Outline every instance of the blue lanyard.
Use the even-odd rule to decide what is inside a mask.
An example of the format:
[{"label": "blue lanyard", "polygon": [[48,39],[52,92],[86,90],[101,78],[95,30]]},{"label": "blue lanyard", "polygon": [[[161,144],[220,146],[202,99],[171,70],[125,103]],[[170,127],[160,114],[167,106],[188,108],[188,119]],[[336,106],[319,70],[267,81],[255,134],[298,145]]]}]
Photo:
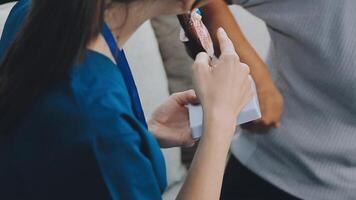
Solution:
[{"label": "blue lanyard", "polygon": [[125,55],[124,51],[119,49],[117,45],[116,41],[107,25],[105,23],[103,27],[102,33],[107,43],[120,71],[124,79],[125,84],[127,89],[130,96],[131,101],[133,105],[133,110],[135,115],[142,124],[147,128],[147,124],[145,118],[141,103],[138,93],[136,85],[134,80],[128,63]]}]

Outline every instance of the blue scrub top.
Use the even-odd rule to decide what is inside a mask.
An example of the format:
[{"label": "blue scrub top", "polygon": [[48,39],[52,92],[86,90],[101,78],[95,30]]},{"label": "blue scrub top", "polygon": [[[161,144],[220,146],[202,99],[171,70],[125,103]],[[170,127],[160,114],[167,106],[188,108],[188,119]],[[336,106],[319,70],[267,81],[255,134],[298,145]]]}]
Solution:
[{"label": "blue scrub top", "polygon": [[[84,61],[74,66],[72,71],[70,80],[61,82],[43,94],[30,109],[29,113],[23,117],[13,132],[4,138],[0,138],[0,199],[78,199],[120,199],[124,200],[159,199],[166,186],[166,178],[164,161],[159,146],[154,138],[147,129],[135,116],[132,103],[121,72],[111,60],[99,53],[92,51],[87,51]],[[5,53],[24,21],[30,4],[30,0],[22,0],[13,8],[6,23],[0,43],[0,60],[4,57]]]}]

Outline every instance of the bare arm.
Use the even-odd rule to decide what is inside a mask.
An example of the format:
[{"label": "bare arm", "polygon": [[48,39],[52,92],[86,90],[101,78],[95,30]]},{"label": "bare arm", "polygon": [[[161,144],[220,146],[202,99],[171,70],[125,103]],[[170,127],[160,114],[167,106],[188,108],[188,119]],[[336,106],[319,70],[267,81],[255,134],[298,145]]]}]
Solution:
[{"label": "bare arm", "polygon": [[[222,182],[228,151],[235,127],[234,123],[215,120],[213,119],[206,119],[204,123],[204,136],[200,142],[188,175],[185,183],[177,199],[184,200],[192,199],[193,200],[215,200],[219,199]],[[230,135],[231,137],[225,137],[216,138],[215,136],[220,134],[225,133],[222,135]]]},{"label": "bare arm", "polygon": [[184,200],[192,199],[193,200],[214,200],[219,199],[225,165],[227,156],[232,138],[235,130],[236,118],[243,107],[251,98],[252,94],[252,81],[248,78],[249,68],[241,64],[231,41],[227,37],[226,33],[220,29],[218,36],[222,53],[219,59],[212,69],[209,64],[210,58],[206,53],[200,53],[197,57],[193,69],[193,75],[196,88],[197,94],[202,104],[204,113],[204,132],[186,180],[181,190],[177,199]]},{"label": "bare arm", "polygon": [[237,52],[240,57],[241,61],[245,63],[250,66],[251,73],[257,84],[263,80],[272,81],[271,77],[269,73],[266,65],[253,48],[247,40],[243,34],[240,28],[233,15],[224,1],[220,0],[215,0],[205,6],[201,8],[204,22],[212,36],[214,43],[214,47],[216,48],[216,52],[220,52],[219,46],[217,40],[216,34],[216,30],[220,27],[224,28],[232,41]]}]

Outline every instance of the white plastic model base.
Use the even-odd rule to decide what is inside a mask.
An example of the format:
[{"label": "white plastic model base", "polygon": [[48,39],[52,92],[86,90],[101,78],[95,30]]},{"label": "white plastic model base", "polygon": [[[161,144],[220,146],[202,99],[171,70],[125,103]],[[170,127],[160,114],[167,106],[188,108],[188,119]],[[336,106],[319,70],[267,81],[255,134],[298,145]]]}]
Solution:
[{"label": "white plastic model base", "polygon": [[[236,121],[237,125],[243,124],[252,121],[256,120],[260,118],[261,118],[261,114],[258,99],[256,92],[254,96],[251,100],[243,109],[238,117]],[[200,138],[202,134],[202,127],[203,113],[202,108],[199,104],[198,106],[194,105],[188,105],[190,122],[190,126],[192,130],[192,136],[195,140],[196,139]]]}]

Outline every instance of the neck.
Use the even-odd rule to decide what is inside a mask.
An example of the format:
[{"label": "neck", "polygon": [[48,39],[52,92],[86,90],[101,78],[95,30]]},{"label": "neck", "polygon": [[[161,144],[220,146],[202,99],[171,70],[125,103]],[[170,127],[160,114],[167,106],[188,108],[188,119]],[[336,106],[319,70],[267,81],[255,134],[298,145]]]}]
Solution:
[{"label": "neck", "polygon": [[123,47],[128,40],[137,29],[147,20],[151,17],[150,13],[153,13],[148,9],[146,5],[140,1],[134,1],[133,3],[127,4],[120,4],[118,3],[110,6],[106,11],[105,16],[105,20],[117,41],[119,48]]},{"label": "neck", "polygon": [[[108,6],[107,10],[105,12],[105,20],[114,37],[116,38],[117,44],[121,49],[127,41],[131,36],[145,21],[151,17],[150,13],[154,13],[149,10],[147,5],[140,3],[134,1],[133,3],[127,4],[116,3]],[[114,59],[106,42],[101,33],[100,35],[93,39],[91,43],[88,45],[88,49],[96,51],[103,54],[109,58],[115,63]],[[150,5],[149,7],[153,9],[155,7]]]},{"label": "neck", "polygon": [[[162,14],[182,13],[187,11],[191,7],[192,1],[184,0],[185,1],[169,0],[162,1],[160,0],[146,0],[142,1],[134,1],[128,4],[120,3],[110,3],[107,8],[105,12],[105,21],[109,27],[112,33],[116,39],[119,47],[122,48],[130,37],[145,21],[155,16]],[[105,41],[102,35],[97,36],[99,37],[93,39],[91,43],[88,46],[89,49],[100,52],[108,57],[113,60],[110,50]]]},{"label": "neck", "polygon": [[99,36],[92,40],[90,44],[89,44],[87,48],[94,51],[102,54],[107,57],[114,63],[116,63],[115,59],[112,54],[109,47],[106,42],[102,34],[99,35]]}]

